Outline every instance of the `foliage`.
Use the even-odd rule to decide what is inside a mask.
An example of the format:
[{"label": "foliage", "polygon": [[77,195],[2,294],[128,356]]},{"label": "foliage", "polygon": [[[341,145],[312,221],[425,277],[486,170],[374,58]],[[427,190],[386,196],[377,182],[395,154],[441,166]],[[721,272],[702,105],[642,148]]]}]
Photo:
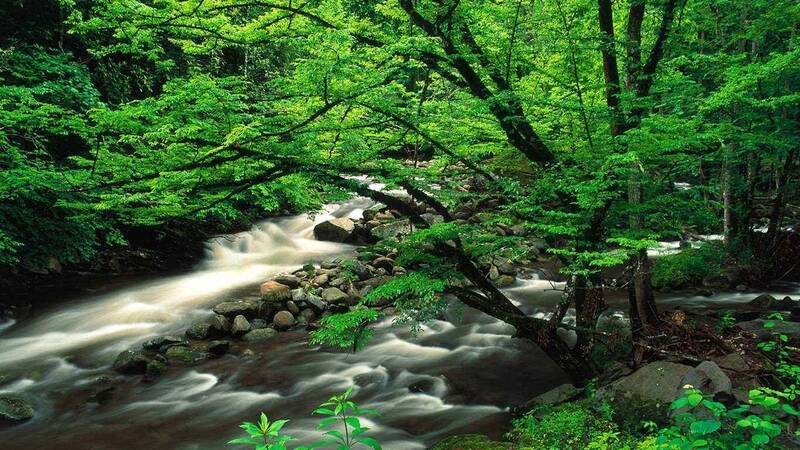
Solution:
[{"label": "foliage", "polygon": [[[363,416],[380,414],[376,410],[360,408],[351,400],[352,388],[348,388],[344,393],[332,397],[314,410],[314,414],[328,416],[320,421],[316,429],[328,429],[323,433],[327,438],[307,446],[298,447],[294,450],[307,450],[334,447],[340,450],[346,450],[362,447],[366,447],[376,450],[381,450],[381,444],[373,438],[362,435],[370,429],[362,424],[361,420]],[[232,439],[228,444],[237,444],[253,446],[254,450],[286,450],[288,442],[296,439],[291,436],[280,433],[289,420],[285,419],[276,420],[270,423],[265,413],[261,413],[259,423],[244,422],[239,426],[247,432],[248,437]]]},{"label": "foliage", "polygon": [[720,243],[703,243],[699,247],[684,249],[675,254],[664,255],[657,258],[653,267],[652,278],[654,287],[671,287],[676,288],[694,285],[700,282],[705,278],[723,275],[724,266],[727,256],[725,248]]},{"label": "foliage", "polygon": [[752,389],[749,393],[749,403],[729,409],[723,404],[712,400],[703,395],[701,391],[687,385],[683,395],[674,401],[670,407],[677,412],[674,420],[675,424],[660,431],[657,441],[658,445],[667,448],[700,448],[705,449],[720,448],[752,449],[759,448],[782,448],[775,440],[780,434],[787,431],[787,422],[777,418],[778,414],[800,415],[787,401],[787,396],[780,392],[765,388]]},{"label": "foliage", "polygon": [[366,308],[358,308],[347,312],[323,317],[320,321],[320,329],[311,332],[310,344],[327,345],[357,351],[363,348],[372,336],[373,330],[369,325],[379,319],[382,315],[377,311]]},{"label": "foliage", "polygon": [[639,438],[621,431],[614,421],[613,412],[606,403],[594,404],[585,401],[565,403],[556,407],[548,406],[530,413],[514,421],[514,428],[508,435],[520,449],[561,449],[566,448],[599,449],[614,449],[653,448],[637,444]]}]

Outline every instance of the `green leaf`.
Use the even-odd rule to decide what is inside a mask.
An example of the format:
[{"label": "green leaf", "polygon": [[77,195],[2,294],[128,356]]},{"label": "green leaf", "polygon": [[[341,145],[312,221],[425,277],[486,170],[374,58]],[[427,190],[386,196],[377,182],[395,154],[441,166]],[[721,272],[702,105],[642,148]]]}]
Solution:
[{"label": "green leaf", "polygon": [[751,438],[751,440],[754,444],[759,445],[763,445],[769,442],[770,440],[769,436],[765,434],[759,433],[758,434],[754,434]]},{"label": "green leaf", "polygon": [[381,446],[379,442],[373,438],[367,437],[362,437],[364,438],[359,438],[355,440],[373,449],[374,450],[382,450]]},{"label": "green leaf", "polygon": [[716,420],[702,420],[694,422],[690,425],[690,431],[694,434],[698,434],[703,435],[715,432],[721,427],[721,423]]},{"label": "green leaf", "polygon": [[691,392],[687,397],[687,399],[689,406],[694,407],[698,405],[703,400],[703,396],[699,393],[695,392]]}]

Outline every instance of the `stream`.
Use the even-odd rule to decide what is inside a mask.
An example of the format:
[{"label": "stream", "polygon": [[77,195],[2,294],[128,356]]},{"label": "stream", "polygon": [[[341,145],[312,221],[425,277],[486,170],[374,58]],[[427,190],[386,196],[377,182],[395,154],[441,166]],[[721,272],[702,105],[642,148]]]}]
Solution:
[{"label": "stream", "polygon": [[[247,345],[255,354],[245,357],[242,344],[234,344],[228,355],[189,366],[172,366],[165,375],[153,382],[143,382],[139,376],[117,376],[109,368],[118,353],[156,335],[181,334],[189,325],[210,316],[210,307],[222,301],[258,296],[258,285],[274,274],[293,271],[304,264],[353,253],[353,246],[313,240],[313,225],[335,217],[359,217],[369,201],[358,199],[328,208],[325,213],[264,221],[246,232],[208,242],[206,259],[192,273],[140,282],[96,296],[61,302],[21,323],[0,322],[0,393],[19,395],[34,405],[36,416],[24,424],[0,428],[0,449],[133,449],[164,450],[237,448],[224,443],[242,434],[237,425],[244,420],[254,421],[262,410],[271,418],[291,418],[284,430],[304,445],[320,438],[310,411],[330,397],[354,385],[355,401],[362,407],[379,409],[383,414],[367,421],[371,432],[388,450],[424,449],[447,435],[480,431],[498,439],[507,428],[510,408],[565,382],[567,378],[538,348],[526,342],[510,339],[513,328],[468,308],[449,310],[443,319],[427,324],[416,337],[405,327],[394,327],[389,319],[378,325],[372,342],[360,353],[330,351],[308,346],[305,330],[283,332],[271,341]],[[533,274],[504,290],[527,314],[544,313],[559,299],[558,285]],[[702,302],[719,303],[751,300],[755,293],[703,297]],[[663,300],[676,304],[696,302],[690,297],[673,296]],[[797,295],[796,285],[782,290]]]}]

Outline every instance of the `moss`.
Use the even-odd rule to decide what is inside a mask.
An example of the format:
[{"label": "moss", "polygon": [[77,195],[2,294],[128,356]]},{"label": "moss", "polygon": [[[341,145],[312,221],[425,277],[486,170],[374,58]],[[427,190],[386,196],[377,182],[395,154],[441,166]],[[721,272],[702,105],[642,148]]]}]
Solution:
[{"label": "moss", "polygon": [[697,248],[686,249],[676,254],[662,256],[656,259],[652,272],[652,282],[654,287],[659,288],[667,287],[674,288],[693,286],[701,283],[704,278],[722,276],[724,272],[724,265],[727,253],[725,246],[720,243],[706,243]]},{"label": "moss", "polygon": [[487,436],[476,434],[468,434],[452,436],[447,438],[434,445],[431,450],[508,450],[515,449],[514,444],[507,442],[499,442],[490,440]]}]

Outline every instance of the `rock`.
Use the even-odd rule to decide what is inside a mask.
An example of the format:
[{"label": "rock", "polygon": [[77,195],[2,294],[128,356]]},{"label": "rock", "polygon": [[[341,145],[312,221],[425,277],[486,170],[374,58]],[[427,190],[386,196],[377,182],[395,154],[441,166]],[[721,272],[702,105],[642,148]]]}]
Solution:
[{"label": "rock", "polygon": [[[230,342],[226,340],[217,340],[209,342],[207,350],[213,356],[217,357],[221,356],[225,354],[229,351],[230,347]],[[252,333],[252,331],[249,333],[248,334]]]},{"label": "rock", "polygon": [[430,225],[432,225],[444,222],[444,217],[441,215],[430,213],[425,213],[420,215],[420,216],[424,221]]},{"label": "rock", "polygon": [[345,303],[349,301],[349,296],[341,290],[335,287],[331,287],[323,290],[322,294],[322,298],[325,302],[333,304]]},{"label": "rock", "polygon": [[314,318],[316,315],[312,309],[307,308],[300,311],[300,317],[304,318],[307,322],[311,322]]},{"label": "rock", "polygon": [[293,298],[290,300],[296,304],[305,301],[307,297],[305,290],[301,288],[296,288],[298,289],[293,289],[291,292],[291,297]]},{"label": "rock", "polygon": [[688,372],[681,381],[681,386],[690,385],[708,394],[714,395],[720,393],[730,394],[732,387],[731,381],[728,377],[717,364],[711,361],[704,361]]},{"label": "rock", "polygon": [[250,321],[251,330],[252,329],[260,329],[268,327],[268,323],[265,319],[257,318]]},{"label": "rock", "polygon": [[343,285],[349,281],[346,278],[342,277],[337,277],[330,282],[330,285],[334,287],[339,287]]},{"label": "rock", "polygon": [[294,325],[295,325],[296,321],[294,316],[291,312],[287,311],[279,311],[275,316],[273,322],[276,327],[280,330],[284,330],[289,328]]},{"label": "rock", "polygon": [[316,295],[309,295],[306,301],[310,307],[314,309],[318,315],[323,312],[327,309],[327,305],[322,299],[322,298]]},{"label": "rock", "polygon": [[34,415],[34,409],[29,403],[22,399],[15,396],[0,395],[0,423],[4,422],[15,423],[23,422],[32,419]]},{"label": "rock", "polygon": [[210,320],[211,329],[213,332],[213,334],[221,336],[229,332],[231,327],[230,321],[224,316],[219,314],[215,314]]},{"label": "rock", "polygon": [[323,286],[328,283],[330,277],[326,274],[320,274],[313,278],[312,283],[312,285],[317,286]]},{"label": "rock", "polygon": [[777,299],[772,296],[768,294],[761,294],[747,304],[755,308],[764,309],[773,309],[777,303]]},{"label": "rock", "polygon": [[709,297],[713,296],[713,291],[709,289],[699,289],[694,293],[698,296]]},{"label": "rock", "polygon": [[[755,334],[760,340],[770,339],[773,334],[782,334],[786,335],[791,339],[800,337],[800,323],[794,322],[783,322],[759,319],[749,321],[739,322],[734,326],[743,331]],[[776,325],[770,329],[764,329],[764,323],[771,322]]]},{"label": "rock", "polygon": [[277,331],[271,328],[265,328],[253,330],[246,334],[242,339],[246,341],[253,342],[265,341],[273,338],[277,335]]},{"label": "rock", "polygon": [[362,216],[365,221],[370,221],[374,219],[376,215],[380,213],[382,209],[386,206],[380,203],[377,203],[364,210]]},{"label": "rock", "polygon": [[208,323],[198,323],[193,325],[186,330],[185,335],[188,339],[202,340],[210,338],[214,333],[214,329],[212,325]]},{"label": "rock", "polygon": [[430,450],[508,450],[514,448],[513,443],[492,441],[486,435],[472,434],[451,436],[435,444]]},{"label": "rock", "polygon": [[353,261],[350,266],[349,269],[353,274],[357,276],[359,280],[364,280],[370,277],[371,273],[368,267],[362,263],[358,261]]},{"label": "rock", "polygon": [[249,322],[245,317],[241,315],[237,315],[234,319],[233,324],[231,328],[231,334],[235,337],[240,337],[247,333],[247,332],[251,331],[251,326]]},{"label": "rock", "polygon": [[515,278],[512,276],[503,274],[498,277],[495,282],[498,287],[502,287],[511,285],[515,282]]},{"label": "rock", "polygon": [[392,274],[397,275],[401,275],[407,273],[407,271],[404,267],[395,265],[394,269],[393,267]]},{"label": "rock", "polygon": [[283,285],[287,286],[292,289],[297,288],[300,284],[301,281],[300,278],[294,275],[282,274],[284,275],[279,275],[274,278],[274,281]]},{"label": "rock", "polygon": [[128,374],[145,374],[147,367],[147,365],[150,360],[142,351],[127,350],[120,353],[117,357],[113,365],[113,369],[119,373]]},{"label": "rock", "polygon": [[142,344],[142,348],[146,350],[161,352],[165,351],[169,347],[173,345],[184,345],[187,343],[181,337],[177,336],[161,336],[154,338],[147,341]]},{"label": "rock", "polygon": [[291,300],[286,303],[286,307],[288,311],[295,315],[299,314],[300,310],[296,303]]},{"label": "rock", "polygon": [[[242,315],[248,318],[254,317],[258,314],[259,306],[257,301],[247,300],[243,300],[241,301],[236,301],[224,302],[216,305],[212,310],[216,313],[231,319],[238,315]],[[263,284],[262,286],[262,294],[263,292]]]},{"label": "rock", "polygon": [[679,396],[683,378],[694,368],[686,365],[664,361],[658,361],[645,365],[627,377],[622,378],[598,391],[598,398],[604,398],[609,396],[614,399],[624,400],[635,399],[650,402],[656,402],[664,404],[669,404]]},{"label": "rock", "polygon": [[315,226],[313,232],[316,239],[321,241],[344,242],[349,238],[355,229],[355,225],[353,221],[347,218],[340,218],[326,221]]},{"label": "rock", "polygon": [[334,269],[338,268],[339,264],[341,263],[341,259],[337,258],[336,259],[332,259],[324,260],[320,265],[322,269]]},{"label": "rock", "polygon": [[199,359],[200,355],[194,352],[185,346],[175,346],[169,348],[165,354],[168,359],[172,361],[178,361],[184,363],[191,363],[198,359]]},{"label": "rock", "polygon": [[373,237],[380,240],[391,238],[396,238],[402,235],[408,235],[413,231],[409,222],[405,220],[400,220],[381,224],[369,230]]},{"label": "rock", "polygon": [[529,401],[521,408],[519,408],[519,412],[524,414],[540,406],[547,405],[556,405],[567,401],[581,394],[583,390],[569,383],[566,383],[561,385],[535,397]]},{"label": "rock", "polygon": [[263,300],[270,302],[283,302],[291,299],[291,290],[287,285],[274,281],[270,281],[263,283],[260,287],[260,292]]},{"label": "rock", "polygon": [[736,353],[732,353],[721,357],[716,360],[716,362],[721,368],[738,372],[744,372],[750,369],[749,365],[746,361],[740,354]]},{"label": "rock", "polygon": [[744,292],[748,290],[748,288],[746,285],[742,284],[738,284],[735,288],[736,291],[740,292]]},{"label": "rock", "polygon": [[161,361],[155,360],[150,360],[147,364],[145,372],[145,379],[152,380],[159,377],[166,372],[167,368],[165,364]]},{"label": "rock", "polygon": [[385,257],[378,257],[372,261],[372,265],[377,268],[381,268],[390,273],[394,267],[394,262],[391,258]]},{"label": "rock", "polygon": [[509,275],[516,275],[517,271],[513,265],[510,260],[503,258],[495,258],[494,263],[498,270],[500,274]]},{"label": "rock", "polygon": [[499,278],[500,274],[498,269],[496,266],[492,265],[489,270],[488,273],[488,278],[491,280],[496,280]]}]

